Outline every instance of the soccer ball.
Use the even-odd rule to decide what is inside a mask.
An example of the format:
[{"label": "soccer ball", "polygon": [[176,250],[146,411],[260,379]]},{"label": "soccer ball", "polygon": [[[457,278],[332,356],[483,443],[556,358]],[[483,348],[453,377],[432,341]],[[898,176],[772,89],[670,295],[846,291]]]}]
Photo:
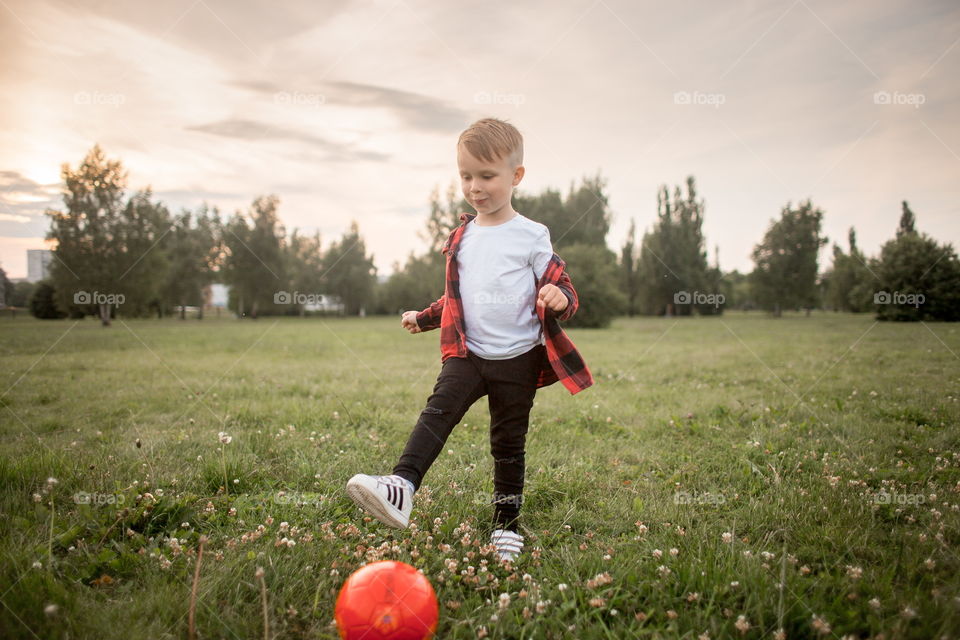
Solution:
[{"label": "soccer ball", "polygon": [[415,568],[403,562],[386,560],[371,563],[360,568],[348,577],[341,588],[335,606],[335,618],[342,640],[424,640],[432,637],[436,629],[438,618],[438,605],[435,593],[428,579]]}]

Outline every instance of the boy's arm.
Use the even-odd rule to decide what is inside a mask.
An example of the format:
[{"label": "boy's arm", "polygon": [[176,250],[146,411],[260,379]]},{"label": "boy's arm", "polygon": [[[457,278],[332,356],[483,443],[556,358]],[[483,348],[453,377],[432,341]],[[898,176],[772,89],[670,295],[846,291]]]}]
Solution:
[{"label": "boy's arm", "polygon": [[425,309],[416,315],[417,324],[421,331],[425,331],[440,328],[442,312],[445,304],[445,293],[438,300],[432,303]]},{"label": "boy's arm", "polygon": [[556,316],[558,321],[563,321],[567,320],[575,314],[579,305],[578,296],[573,286],[565,267],[560,276],[556,286],[566,295],[568,302],[567,307],[560,313],[553,312]]}]

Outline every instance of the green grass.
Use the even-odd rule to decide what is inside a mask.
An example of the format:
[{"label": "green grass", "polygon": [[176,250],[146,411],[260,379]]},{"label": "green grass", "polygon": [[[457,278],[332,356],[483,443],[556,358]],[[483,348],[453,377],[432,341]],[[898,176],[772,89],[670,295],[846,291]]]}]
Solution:
[{"label": "green grass", "polygon": [[[389,473],[435,383],[440,366],[438,332],[409,336],[396,318],[166,321],[122,320],[106,331],[93,321],[0,320],[0,636],[7,638],[184,638],[199,538],[206,535],[195,622],[200,638],[262,638],[263,621],[256,567],[264,567],[271,638],[336,638],[332,607],[342,581],[365,560],[398,559],[422,568],[437,590],[441,614],[438,638],[475,638],[484,626],[490,638],[721,638],[818,637],[819,617],[823,638],[954,638],[960,628],[960,506],[960,332],[955,324],[876,324],[871,317],[820,314],[773,319],[736,313],[717,318],[621,318],[608,330],[569,330],[594,375],[597,385],[572,397],[559,383],[540,390],[531,417],[522,526],[528,547],[510,570],[461,537],[486,544],[492,518],[487,399],[473,405],[426,477],[413,511],[417,530],[394,531],[366,519],[342,491],[352,473]],[[78,491],[94,495],[92,504],[76,504]],[[735,625],[740,615],[751,625],[742,635]],[[499,610],[499,594],[511,594],[509,607]],[[452,573],[443,562],[450,557],[460,563]],[[233,437],[221,451],[219,431]],[[479,578],[460,575],[470,564]],[[276,545],[286,535],[296,546]]]}]

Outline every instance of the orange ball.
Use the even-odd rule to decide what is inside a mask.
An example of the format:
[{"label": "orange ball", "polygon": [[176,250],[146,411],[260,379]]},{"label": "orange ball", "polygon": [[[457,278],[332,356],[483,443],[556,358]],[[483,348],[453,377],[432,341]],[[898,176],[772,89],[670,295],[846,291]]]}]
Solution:
[{"label": "orange ball", "polygon": [[349,576],[341,587],[335,606],[335,618],[342,640],[424,640],[432,637],[436,629],[438,620],[438,605],[436,595],[428,579],[414,567],[403,562],[386,560],[371,563],[362,567]]}]

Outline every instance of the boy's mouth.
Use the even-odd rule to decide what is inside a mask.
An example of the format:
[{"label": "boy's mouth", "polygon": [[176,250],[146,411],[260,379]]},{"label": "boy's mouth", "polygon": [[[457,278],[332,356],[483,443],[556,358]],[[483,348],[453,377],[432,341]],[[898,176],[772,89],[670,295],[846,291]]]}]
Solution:
[{"label": "boy's mouth", "polygon": [[480,205],[484,204],[487,200],[488,199],[485,198],[481,199],[475,199],[474,202],[475,204]]}]

